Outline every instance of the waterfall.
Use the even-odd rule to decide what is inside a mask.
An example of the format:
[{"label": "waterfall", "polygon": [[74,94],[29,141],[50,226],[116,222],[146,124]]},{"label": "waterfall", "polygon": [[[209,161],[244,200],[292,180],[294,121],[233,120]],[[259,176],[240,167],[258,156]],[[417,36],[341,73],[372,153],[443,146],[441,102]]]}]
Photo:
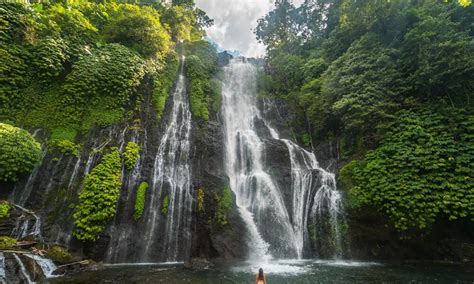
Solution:
[{"label": "waterfall", "polygon": [[0,283],[6,283],[6,270],[5,257],[3,252],[0,252]]},{"label": "waterfall", "polygon": [[[248,240],[251,259],[262,259],[262,256],[286,258],[303,258],[311,254],[305,253],[310,246],[311,239],[308,227],[310,226],[333,241],[333,256],[338,257],[342,255],[342,235],[340,227],[344,215],[340,193],[336,188],[335,176],[319,166],[315,154],[304,149],[288,139],[281,139],[277,131],[268,125],[257,107],[256,88],[256,67],[239,59],[235,59],[224,70],[225,76],[222,91],[222,113],[224,125],[226,149],[226,172],[229,177],[231,189],[235,192],[238,209],[248,229]],[[262,155],[265,145],[264,138],[259,136],[258,121],[261,121],[273,140],[280,141],[286,145],[291,166],[291,190],[291,201],[286,207],[281,190],[273,179],[262,159]],[[326,230],[321,223],[329,217],[330,231]]]},{"label": "waterfall", "polygon": [[[260,117],[256,97],[256,68],[252,65],[235,59],[224,71],[225,75],[222,90],[222,111],[225,133],[226,155],[226,171],[230,181],[230,186],[236,196],[236,202],[240,213],[248,228],[250,249],[252,258],[265,256],[286,257],[297,257],[297,243],[288,212],[284,204],[283,198],[271,176],[265,169],[263,162],[262,155],[265,146],[257,131],[255,120]],[[262,234],[266,231],[266,241]]]},{"label": "waterfall", "polygon": [[29,284],[31,283],[35,283],[31,280],[30,276],[27,271],[24,264],[18,255],[14,253],[13,255],[17,263],[20,268],[20,273],[25,281],[25,282]]},{"label": "waterfall", "polygon": [[[40,217],[33,212],[29,210],[18,205],[14,204],[14,206],[21,210],[22,210],[22,215],[17,219],[15,227],[12,231],[12,237],[18,239],[22,239],[28,236],[32,236],[41,240],[42,240],[41,229],[41,221]],[[33,224],[30,223],[31,219],[29,216],[33,217]]]},{"label": "waterfall", "polygon": [[[167,125],[162,136],[154,162],[154,169],[147,202],[143,218],[146,224],[146,231],[143,237],[138,238],[142,245],[140,257],[142,261],[147,261],[159,259],[167,261],[175,261],[184,260],[189,252],[191,241],[190,227],[191,223],[193,199],[191,192],[191,173],[189,155],[190,157],[191,115],[187,94],[185,78],[183,74],[184,56],[181,63],[181,68],[176,87],[172,96],[173,104]],[[167,214],[163,214],[162,209],[163,199],[168,196],[169,204]]]},{"label": "waterfall", "polygon": [[52,260],[36,255],[30,254],[25,254],[25,256],[29,258],[34,260],[40,267],[42,271],[44,276],[47,278],[51,278],[58,277],[52,273],[57,269],[57,267],[53,262]]}]

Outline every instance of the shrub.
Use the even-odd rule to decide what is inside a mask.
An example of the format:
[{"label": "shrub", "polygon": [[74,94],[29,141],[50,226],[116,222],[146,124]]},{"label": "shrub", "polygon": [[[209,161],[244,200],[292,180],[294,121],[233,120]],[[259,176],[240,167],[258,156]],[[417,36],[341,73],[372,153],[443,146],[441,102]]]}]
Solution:
[{"label": "shrub", "polygon": [[230,188],[231,187],[226,187],[221,194],[217,198],[217,209],[215,219],[216,223],[220,225],[224,225],[228,224],[227,215],[228,211],[232,208],[233,204],[232,197],[232,192]]},{"label": "shrub", "polygon": [[130,101],[131,95],[138,85],[144,74],[144,62],[139,56],[125,47],[118,44],[108,44],[103,47],[93,51],[91,55],[86,56],[74,64],[71,72],[67,77],[62,89],[62,96],[61,101],[62,107],[61,111],[63,118],[57,118],[63,120],[70,124],[79,124],[85,118],[83,125],[83,130],[88,130],[94,123],[102,126],[106,126],[119,121],[123,117],[125,105]]},{"label": "shrub", "polygon": [[17,181],[19,173],[20,174],[31,172],[36,164],[41,160],[41,145],[26,131],[8,124],[0,123],[0,181]]},{"label": "shrub", "polygon": [[372,205],[388,215],[401,232],[412,228],[427,229],[438,218],[443,217],[453,220],[461,218],[474,218],[473,179],[474,152],[473,141],[474,122],[473,117],[465,111],[449,109],[445,111],[403,111],[398,114],[399,118],[387,134],[381,145],[376,149],[367,153],[364,160],[351,163],[340,173],[344,175],[345,184],[352,187],[350,191],[353,206]]},{"label": "shrub", "polygon": [[139,186],[136,193],[136,197],[135,202],[133,218],[136,220],[140,219],[144,211],[145,204],[146,192],[149,186],[147,182],[142,182]]},{"label": "shrub", "polygon": [[139,158],[139,155],[140,149],[139,145],[134,142],[128,142],[125,149],[124,153],[123,153],[125,165],[127,169],[128,170],[132,170],[135,166]]},{"label": "shrub", "polygon": [[83,190],[79,195],[79,203],[73,216],[75,226],[74,235],[78,240],[85,241],[94,241],[98,239],[100,234],[105,227],[107,220],[114,216],[116,212],[116,208],[121,186],[121,157],[118,149],[114,147],[111,152],[103,157],[101,162],[86,177]]},{"label": "shrub", "polygon": [[60,140],[54,139],[49,141],[49,146],[54,149],[57,149],[61,154],[66,155],[70,155],[74,156],[79,157],[81,146],[72,142],[68,140]]},{"label": "shrub", "polygon": [[12,208],[12,207],[8,201],[2,200],[4,201],[0,201],[0,219],[10,218],[10,212]]},{"label": "shrub", "polygon": [[112,15],[111,22],[105,29],[105,37],[108,42],[113,42],[122,44],[135,50],[145,57],[152,57],[156,56],[162,58],[166,55],[170,47],[170,36],[162,26],[160,20],[160,15],[158,11],[148,7],[140,7],[136,5],[120,5],[114,15]]}]

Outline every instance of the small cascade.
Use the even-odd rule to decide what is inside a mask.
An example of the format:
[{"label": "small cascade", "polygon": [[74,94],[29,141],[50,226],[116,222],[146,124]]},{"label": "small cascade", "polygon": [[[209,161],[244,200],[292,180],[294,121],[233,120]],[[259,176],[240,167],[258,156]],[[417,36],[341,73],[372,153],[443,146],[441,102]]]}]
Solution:
[{"label": "small cascade", "polygon": [[[141,244],[140,255],[140,261],[177,261],[184,260],[189,253],[191,242],[190,225],[191,225],[193,198],[191,192],[191,168],[189,159],[190,153],[191,119],[191,114],[186,89],[185,78],[183,74],[184,58],[183,56],[180,72],[174,93],[172,95],[172,106],[168,122],[162,136],[154,162],[154,168],[152,181],[150,185],[148,199],[143,218],[145,222],[145,234],[136,240]],[[162,212],[164,198],[168,198],[168,212]]]},{"label": "small cascade", "polygon": [[20,272],[21,276],[26,283],[31,284],[29,283],[34,283],[31,278],[25,267],[24,263],[23,262],[17,254],[13,254],[14,257],[20,269]]},{"label": "small cascade", "polygon": [[[16,185],[14,190],[9,198],[11,200],[13,200],[13,202],[22,206],[24,206],[33,189],[33,185],[38,175],[41,166],[39,163],[33,170],[31,174],[29,176],[25,185],[23,189],[18,189]],[[44,158],[47,152],[47,148],[45,146],[42,150],[42,158]]]},{"label": "small cascade", "polygon": [[14,204],[14,206],[21,210],[22,210],[22,215],[17,219],[15,227],[12,232],[12,237],[18,239],[22,239],[28,236],[32,236],[37,239],[42,239],[41,230],[41,221],[40,217],[33,212],[29,210],[18,205]]},{"label": "small cascade", "polygon": [[0,283],[6,283],[6,270],[5,257],[3,252],[0,252]]},{"label": "small cascade", "polygon": [[53,273],[57,268],[57,267],[53,262],[52,260],[36,255],[30,254],[29,254],[25,254],[25,256],[29,258],[34,260],[40,267],[42,271],[44,276],[47,278],[53,278],[58,276],[53,274]]},{"label": "small cascade", "polygon": [[[321,245],[323,239],[331,239],[331,251],[334,257],[341,257],[343,249],[341,226],[344,216],[340,193],[336,188],[335,176],[319,166],[315,154],[302,148],[290,140],[280,138],[278,132],[267,124],[257,107],[256,90],[256,67],[239,59],[235,59],[225,69],[225,79],[222,90],[223,101],[222,112],[226,141],[226,163],[231,189],[235,192],[238,209],[247,226],[251,259],[263,255],[284,258],[300,258],[312,256],[309,248],[316,249],[318,255],[319,248],[314,243]],[[281,189],[277,187],[273,177],[266,172],[267,166],[263,164],[262,153],[266,145],[257,127],[264,127],[273,140],[282,141],[287,146],[291,167],[291,202],[284,204]],[[257,122],[263,122],[263,126]]]}]

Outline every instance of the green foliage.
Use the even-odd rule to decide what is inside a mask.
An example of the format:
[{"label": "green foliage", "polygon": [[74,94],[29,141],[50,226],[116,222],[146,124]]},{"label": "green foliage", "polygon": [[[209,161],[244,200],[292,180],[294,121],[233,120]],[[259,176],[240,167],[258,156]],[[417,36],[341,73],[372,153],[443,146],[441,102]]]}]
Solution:
[{"label": "green foliage", "polygon": [[232,208],[233,205],[232,194],[230,187],[226,187],[220,195],[216,197],[217,199],[217,208],[215,218],[215,222],[220,225],[227,225],[228,223],[227,215],[228,211]]},{"label": "green foliage", "polygon": [[2,219],[9,218],[12,207],[8,201],[4,200],[0,201],[0,219]]},{"label": "green foliage", "polygon": [[398,118],[380,146],[366,155],[364,160],[351,164],[351,178],[354,184],[350,192],[355,207],[368,204],[374,205],[391,217],[396,227],[400,230],[406,230],[413,227],[423,229],[429,227],[439,216],[444,216],[452,220],[463,218],[474,218],[473,180],[474,150],[474,118],[467,111],[447,109],[442,111],[436,111],[428,110],[415,112],[409,111],[403,111],[398,114]]},{"label": "green foliage", "polygon": [[139,158],[140,147],[137,143],[133,142],[128,142],[126,146],[125,150],[123,154],[126,170],[132,170],[135,166]]},{"label": "green foliage", "polygon": [[166,101],[173,85],[173,83],[177,77],[179,66],[179,61],[175,55],[171,55],[167,58],[165,68],[159,72],[155,72],[153,95],[153,101],[157,114],[158,119],[161,120],[166,103]]},{"label": "green foliage", "polygon": [[53,139],[49,141],[48,145],[52,148],[48,150],[51,152],[52,149],[57,150],[62,154],[66,155],[70,155],[74,156],[79,157],[81,146],[72,142],[69,140],[61,140]]},{"label": "green foliage", "polygon": [[0,249],[9,249],[13,247],[17,244],[17,240],[13,238],[6,236],[0,236]]},{"label": "green foliage", "polygon": [[474,56],[474,38],[459,30],[459,24],[452,21],[446,16],[447,12],[442,9],[435,7],[431,9],[418,9],[415,15],[418,21],[405,35],[402,47],[403,54],[402,65],[407,74],[405,84],[411,87],[411,91],[418,95],[420,99],[428,98],[432,100],[437,99],[445,100],[453,105],[462,106],[469,104],[474,86]]},{"label": "green foliage", "polygon": [[396,51],[381,47],[378,38],[372,34],[367,34],[358,41],[354,42],[347,52],[332,63],[324,75],[324,81],[321,87],[321,97],[326,98],[322,101],[314,100],[322,103],[316,107],[322,111],[327,110],[332,114],[327,117],[336,116],[340,119],[345,130],[356,130],[362,132],[372,131],[376,125],[392,118],[391,114],[398,106],[396,99],[401,90],[400,83],[400,76],[394,58],[397,54]]},{"label": "green foliage", "polygon": [[55,263],[64,264],[70,263],[72,261],[72,257],[71,255],[66,248],[60,246],[54,245],[48,249],[45,255],[48,258],[54,261]]},{"label": "green foliage", "polygon": [[66,78],[62,91],[62,96],[61,100],[63,108],[64,120],[72,124],[78,124],[84,117],[88,118],[84,121],[83,129],[87,130],[95,123],[101,126],[106,126],[118,121],[122,117],[124,112],[123,107],[130,101],[132,92],[139,84],[142,77],[144,76],[143,61],[140,57],[126,48],[118,44],[109,44],[96,50],[90,55],[84,57],[75,64],[71,72]]},{"label": "green foliage", "polygon": [[65,42],[64,46],[68,55],[75,58],[87,52],[86,44],[92,44],[97,36],[98,29],[90,23],[89,19],[80,11],[79,6],[65,5],[58,3],[53,5],[41,12],[42,16],[38,21],[44,26],[40,33],[45,36],[63,39]]},{"label": "green foliage", "polygon": [[[350,191],[350,202],[354,207],[371,206],[388,215],[400,231],[429,228],[438,219],[472,219],[472,135],[466,134],[472,132],[472,91],[474,87],[474,44],[473,7],[466,1],[345,1],[326,0],[306,1],[297,9],[288,0],[278,0],[274,10],[261,19],[256,30],[257,38],[268,45],[265,74],[259,76],[258,87],[261,94],[287,100],[298,120],[308,121],[308,130],[296,130],[300,137],[311,134],[302,141],[337,140],[341,159],[348,163],[341,170],[337,180]],[[304,113],[304,118],[297,117],[299,113]]]},{"label": "green foliage", "polygon": [[135,50],[140,54],[146,58],[155,56],[162,58],[166,55],[170,47],[170,36],[162,26],[160,20],[160,15],[158,11],[150,7],[141,7],[137,5],[126,4],[119,5],[117,10],[112,13],[110,21],[105,30],[105,37],[108,42],[115,42],[120,43]]},{"label": "green foliage", "polygon": [[166,194],[162,201],[162,205],[161,212],[163,215],[167,216],[169,207],[169,196],[167,195]]},{"label": "green foliage", "polygon": [[189,41],[198,40],[202,38],[203,33],[200,29],[197,22],[196,11],[184,6],[180,5],[178,6],[173,6],[169,9],[166,9],[163,13],[162,21],[169,32],[172,38],[176,41]]},{"label": "green foliage", "polygon": [[25,104],[21,94],[21,89],[26,87],[27,83],[26,77],[28,71],[28,67],[25,61],[28,55],[29,55],[27,50],[21,46],[12,44],[4,44],[2,43],[0,47],[0,116],[6,116],[10,113],[15,112],[25,107]]},{"label": "green foliage", "polygon": [[139,220],[141,217],[144,211],[145,204],[146,192],[149,186],[147,182],[141,182],[137,190],[134,208],[134,212],[133,216],[135,220]]},{"label": "green foliage", "polygon": [[195,42],[186,46],[186,53],[191,55],[186,58],[185,65],[185,73],[189,83],[188,87],[190,100],[191,110],[194,116],[203,120],[207,121],[209,117],[209,110],[211,98],[212,97],[221,95],[213,93],[213,89],[211,86],[211,80],[212,76],[217,70],[217,56],[215,48],[209,43],[202,41],[198,42]]},{"label": "green foliage", "polygon": [[31,172],[36,164],[41,160],[41,146],[27,131],[8,124],[0,123],[0,181],[15,181],[18,179],[18,175]]},{"label": "green foliage", "polygon": [[77,135],[77,131],[73,129],[60,128],[57,128],[53,129],[51,134],[50,137],[51,140],[64,140],[75,141],[76,135]]},{"label": "green foliage", "polygon": [[40,40],[38,44],[34,48],[33,52],[34,56],[31,61],[31,64],[35,71],[35,76],[38,80],[43,81],[46,83],[58,78],[58,77],[64,70],[63,66],[68,58],[66,51],[65,42],[60,38],[54,39],[56,38],[47,37]]},{"label": "green foliage", "polygon": [[[159,117],[163,111],[169,89],[176,77],[178,63],[171,49],[176,43],[170,42],[170,33],[177,39],[198,40],[203,34],[202,27],[210,22],[207,16],[193,5],[189,6],[170,7],[155,3],[148,3],[144,5],[118,3],[114,1],[103,2],[77,1],[70,1],[30,5],[5,3],[0,8],[0,120],[33,128],[42,128],[54,134],[57,128],[73,132],[87,132],[93,125],[106,126],[116,123],[124,119],[126,109],[133,108],[142,102],[143,98],[134,92],[146,73],[156,79],[154,100]],[[74,138],[56,137],[51,139],[74,141]],[[171,60],[164,66],[163,59],[169,56]]]},{"label": "green foliage", "polygon": [[79,202],[73,215],[75,224],[74,235],[78,240],[85,241],[94,241],[98,239],[100,234],[105,227],[107,221],[115,215],[117,203],[120,194],[121,182],[121,158],[118,148],[112,148],[111,152],[104,156],[99,164],[86,176],[83,189],[79,196]]}]

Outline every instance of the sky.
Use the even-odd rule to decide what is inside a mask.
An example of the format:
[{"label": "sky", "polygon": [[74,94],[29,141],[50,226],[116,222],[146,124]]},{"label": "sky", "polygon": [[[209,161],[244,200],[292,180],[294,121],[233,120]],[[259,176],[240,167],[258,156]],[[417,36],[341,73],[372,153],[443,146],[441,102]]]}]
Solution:
[{"label": "sky", "polygon": [[[265,46],[257,42],[253,31],[257,24],[257,20],[263,16],[273,8],[273,0],[195,0],[196,5],[207,13],[210,17],[214,19],[214,25],[207,29],[207,35],[210,39],[218,44],[221,48],[229,50],[237,50],[243,55],[247,57],[262,57],[265,53]],[[294,2],[302,2],[301,0]]]}]

